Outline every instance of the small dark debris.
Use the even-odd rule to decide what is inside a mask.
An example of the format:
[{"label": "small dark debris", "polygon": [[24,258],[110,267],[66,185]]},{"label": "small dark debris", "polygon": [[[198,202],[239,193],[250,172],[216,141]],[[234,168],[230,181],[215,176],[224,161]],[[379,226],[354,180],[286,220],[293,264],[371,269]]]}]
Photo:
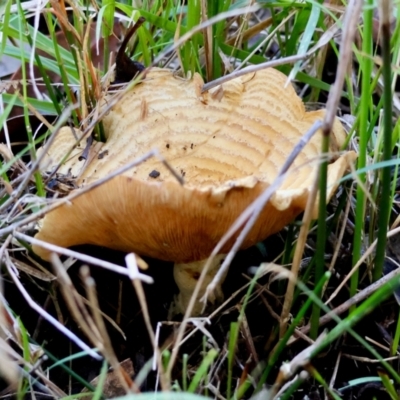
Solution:
[{"label": "small dark debris", "polygon": [[216,136],[213,136],[214,139]]},{"label": "small dark debris", "polygon": [[186,145],[185,147],[184,145],[183,150],[185,150],[186,152],[187,148]]},{"label": "small dark debris", "polygon": [[160,172],[156,170],[154,170],[150,172],[149,175],[150,177],[155,179],[159,177],[160,176]]},{"label": "small dark debris", "polygon": [[192,142],[190,148],[193,149],[194,145]]},{"label": "small dark debris", "polygon": [[182,169],[181,170],[181,174],[183,178],[186,174],[186,172]]},{"label": "small dark debris", "polygon": [[104,150],[104,151],[99,153],[98,155],[98,159],[102,159],[106,156],[108,155],[108,150]]},{"label": "small dark debris", "polygon": [[170,147],[170,145],[168,144],[166,144],[166,148],[169,149]]},{"label": "small dark debris", "polygon": [[89,153],[90,148],[93,142],[93,137],[92,135],[88,137],[86,145],[82,153],[79,157],[78,159],[79,161],[86,160],[88,159]]},{"label": "small dark debris", "polygon": [[131,60],[125,53],[129,40],[145,20],[143,17],[140,17],[136,23],[127,33],[125,37],[117,54],[116,61],[116,74],[115,78],[114,83],[123,83],[131,81],[136,75],[144,71],[145,67],[140,63],[136,61]]}]

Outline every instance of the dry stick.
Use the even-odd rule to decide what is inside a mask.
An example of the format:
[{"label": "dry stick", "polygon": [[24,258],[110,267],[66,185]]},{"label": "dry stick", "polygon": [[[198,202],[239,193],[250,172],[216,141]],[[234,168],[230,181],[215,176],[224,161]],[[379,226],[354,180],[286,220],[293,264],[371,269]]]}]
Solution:
[{"label": "dry stick", "polygon": [[[12,236],[28,242],[29,243],[45,248],[53,252],[61,254],[66,256],[75,258],[87,263],[104,268],[125,276],[129,276],[129,272],[126,268],[119,265],[90,256],[81,253],[48,243],[19,232],[15,231]],[[144,274],[140,274],[140,279],[146,283],[151,284],[153,283],[153,279],[151,277]]]},{"label": "dry stick", "polygon": [[317,131],[322,125],[321,121],[316,121],[304,136],[300,140],[286,160],[273,183],[252,203],[248,206],[236,220],[229,230],[221,239],[212,252],[205,265],[199,278],[187,308],[181,325],[178,332],[175,344],[173,348],[167,371],[167,377],[169,377],[178,354],[179,345],[184,335],[186,329],[187,323],[196,301],[201,287],[214,257],[221,252],[222,248],[225,244],[238,230],[245,222],[246,224],[237,238],[234,244],[213,280],[208,286],[202,300],[207,299],[209,293],[213,291],[221,279],[237,251],[258,217],[265,205],[285,179],[287,171],[297,156]]},{"label": "dry stick", "polygon": [[388,357],[379,359],[371,359],[366,357],[362,357],[353,355],[350,355],[345,353],[343,356],[352,360],[359,361],[365,363],[380,363],[383,361],[388,361],[388,362],[397,360],[398,361],[399,360],[399,356]]},{"label": "dry stick", "polygon": [[[157,362],[159,371],[162,390],[170,390],[169,380],[167,380],[165,375],[160,352],[157,345],[158,341],[154,333],[151,322],[147,305],[146,299],[141,280],[139,278],[140,275],[135,255],[133,253],[129,253],[125,258],[129,276],[136,292],[140,305],[141,305],[144,322],[152,343],[154,355],[154,362]],[[153,365],[153,369],[155,369]]]},{"label": "dry stick", "polygon": [[[341,359],[342,355],[342,351],[340,350],[337,357],[334,368],[329,384],[329,388],[333,390],[334,388],[337,375]],[[330,398],[325,393],[325,400],[329,400]]]},{"label": "dry stick", "polygon": [[[46,118],[45,119],[41,113],[36,110],[36,109],[31,103],[27,102],[26,104],[28,108],[38,120],[50,130],[54,130],[54,126],[48,122]],[[24,99],[22,95],[18,92],[17,93],[18,97],[22,103],[24,103]],[[35,79],[32,80],[35,82]]]},{"label": "dry stick", "polygon": [[215,87],[246,74],[256,72],[263,69],[270,68],[286,64],[290,64],[305,59],[311,55],[307,53],[306,54],[300,55],[290,56],[283,58],[249,66],[239,70],[233,72],[228,75],[221,77],[203,85],[202,92],[206,92]]},{"label": "dry stick", "polygon": [[280,328],[279,337],[282,338],[286,331],[290,309],[292,305],[294,292],[296,285],[296,279],[297,279],[307,238],[311,221],[318,190],[319,173],[317,171],[307,202],[305,212],[303,217],[294,255],[291,269],[294,279],[289,279],[287,286],[284,302],[282,309],[280,321]]},{"label": "dry stick", "polygon": [[4,253],[10,243],[12,239],[12,235],[8,235],[6,239],[2,245],[0,249],[0,263],[2,262],[3,256]]},{"label": "dry stick", "polygon": [[[399,275],[400,275],[400,268],[398,268],[383,277],[379,280],[373,283],[342,304],[323,316],[319,320],[319,328],[325,325],[335,317],[333,316],[337,316],[348,310],[349,308],[363,300],[369,296],[386,283],[391,279]],[[310,324],[307,325],[294,332],[297,334],[297,332],[303,334],[307,334],[310,330]],[[293,343],[299,339],[291,336],[287,344],[289,345]]]},{"label": "dry stick", "polygon": [[79,347],[83,350],[87,352],[89,355],[98,360],[103,358],[100,356],[88,346],[80,339],[57,320],[43,309],[33,300],[19,280],[9,262],[5,262],[9,274],[13,280],[15,284],[27,302],[30,307],[34,309],[37,313],[65,335]]}]

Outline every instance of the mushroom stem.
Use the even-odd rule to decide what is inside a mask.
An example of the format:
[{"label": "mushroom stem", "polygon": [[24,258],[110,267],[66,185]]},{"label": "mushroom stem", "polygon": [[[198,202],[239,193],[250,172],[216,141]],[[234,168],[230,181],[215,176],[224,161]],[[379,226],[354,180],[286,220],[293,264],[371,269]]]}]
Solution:
[{"label": "mushroom stem", "polygon": [[[174,279],[180,291],[170,309],[170,316],[172,316],[180,313],[184,315],[197,284],[207,259],[188,263],[174,263]],[[198,300],[203,296],[208,285],[213,279],[220,267],[221,263],[226,255],[224,254],[220,254],[215,256],[211,265],[203,281],[194,307],[190,316],[199,316],[202,312],[203,304]],[[222,284],[226,276],[226,272],[212,294],[208,299],[212,304],[222,302],[223,299]]]}]

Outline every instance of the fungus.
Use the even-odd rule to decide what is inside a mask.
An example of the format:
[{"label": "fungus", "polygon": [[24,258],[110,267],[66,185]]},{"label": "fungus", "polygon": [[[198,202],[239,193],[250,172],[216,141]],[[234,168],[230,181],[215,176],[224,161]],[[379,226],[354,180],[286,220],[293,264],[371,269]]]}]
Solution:
[{"label": "fungus", "polygon": [[[80,188],[103,178],[120,167],[156,148],[176,172],[175,176],[159,159],[153,158],[112,179],[48,213],[43,220],[36,238],[65,247],[81,244],[94,244],[164,260],[175,262],[174,276],[181,291],[176,302],[179,310],[184,311],[203,264],[223,235],[245,208],[257,198],[275,179],[279,169],[290,152],[315,121],[324,117],[324,110],[306,112],[303,104],[291,85],[286,86],[287,77],[273,68],[242,76],[223,84],[219,96],[199,92],[200,77],[196,74],[193,80],[178,79],[170,70],[154,68],[147,73],[145,80],[125,95],[103,120],[107,140],[105,144],[96,143],[87,163],[77,160],[83,148],[75,148],[58,173],[72,172]],[[322,134],[318,132],[298,155],[283,183],[268,202],[243,243],[242,248],[249,247],[282,229],[305,209],[309,192],[317,171]],[[52,170],[76,141],[69,128],[63,128],[44,159],[41,169]],[[329,165],[327,199],[331,197],[348,165],[355,157],[355,152],[343,152]],[[345,133],[339,121],[335,119],[330,150],[337,153],[345,139]],[[49,259],[49,251],[39,246],[33,246],[34,251],[44,259]],[[221,251],[227,253],[235,239],[234,235]],[[216,257],[212,273],[216,272],[223,256]],[[140,110],[144,98],[147,106],[145,118]],[[185,176],[183,186],[175,177],[180,174]],[[160,175],[156,179],[149,171],[157,171]],[[198,301],[196,314],[202,309]],[[100,151],[108,157],[97,157]],[[215,297],[221,297],[220,288]]]}]

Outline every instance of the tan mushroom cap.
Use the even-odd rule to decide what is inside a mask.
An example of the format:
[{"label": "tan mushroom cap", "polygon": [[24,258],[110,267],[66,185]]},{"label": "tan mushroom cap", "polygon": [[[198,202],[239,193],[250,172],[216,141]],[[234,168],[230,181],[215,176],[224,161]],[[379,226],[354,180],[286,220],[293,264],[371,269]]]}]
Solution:
[{"label": "tan mushroom cap", "polygon": [[[315,121],[323,118],[324,110],[308,112],[290,84],[285,88],[287,77],[275,69],[268,69],[234,79],[224,84],[212,93],[201,93],[202,81],[197,74],[191,81],[175,77],[171,71],[163,69],[151,69],[143,82],[133,88],[112,110],[103,120],[107,143],[97,143],[90,163],[85,166],[77,159],[85,144],[82,142],[59,172],[73,174],[78,185],[83,187],[103,177],[154,148],[158,149],[176,172],[185,179],[182,186],[158,158],[153,158],[75,199],[68,205],[64,205],[46,215],[36,238],[65,247],[80,244],[95,244],[180,263],[205,259],[239,214],[270,185],[290,152]],[[262,212],[260,217],[243,244],[244,249],[280,230],[304,210],[317,167],[322,135],[318,132],[293,163],[289,175]],[[69,128],[63,127],[43,163],[49,171],[61,159],[76,141]],[[328,167],[328,199],[332,196],[342,175],[355,156],[355,152],[346,152]],[[331,151],[336,151],[346,138],[340,122],[336,119],[332,136]],[[50,253],[35,245],[33,250],[44,259],[48,259]],[[231,240],[222,251],[227,251],[232,244]]]}]

